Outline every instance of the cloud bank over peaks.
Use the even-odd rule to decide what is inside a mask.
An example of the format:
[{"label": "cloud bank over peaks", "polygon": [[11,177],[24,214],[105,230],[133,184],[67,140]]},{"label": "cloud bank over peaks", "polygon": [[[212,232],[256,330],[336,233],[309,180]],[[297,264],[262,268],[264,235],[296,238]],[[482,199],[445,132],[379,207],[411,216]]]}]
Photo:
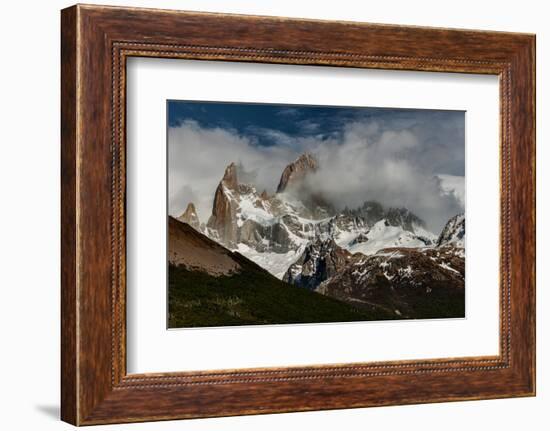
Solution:
[{"label": "cloud bank over peaks", "polygon": [[[305,152],[312,154],[319,162],[319,169],[307,177],[308,187],[338,208],[360,206],[365,200],[376,200],[388,207],[406,207],[425,220],[429,229],[438,233],[449,218],[464,211],[464,205],[453,192],[442,191],[441,182],[435,174],[453,174],[460,170],[460,157],[455,168],[442,158],[454,157],[447,151],[438,151],[437,143],[427,129],[414,124],[394,125],[374,120],[359,120],[346,122],[338,133],[327,136],[322,134],[298,136],[289,135],[277,130],[255,130],[255,134],[247,135],[228,128],[205,128],[196,122],[188,120],[177,127],[169,127],[168,132],[169,158],[169,214],[178,216],[190,201],[194,202],[201,221],[207,220],[212,208],[213,194],[227,165],[231,162],[237,163],[239,182],[254,184],[260,193],[264,188],[270,193],[274,193],[284,168]],[[257,138],[262,132],[270,138],[272,145],[260,145]],[[454,175],[455,182],[459,185],[462,177]]]},{"label": "cloud bank over peaks", "polygon": [[359,206],[366,200],[375,200],[387,207],[406,207],[424,219],[429,227],[436,232],[440,230],[446,221],[455,214],[464,211],[464,205],[451,192],[442,193],[440,183],[431,172],[427,172],[418,161],[418,147],[421,145],[416,135],[407,130],[399,131],[383,131],[377,140],[369,139],[372,129],[376,127],[371,124],[353,123],[346,127],[338,145],[319,145],[314,153],[318,158],[320,166],[319,170],[307,178],[312,189],[318,191],[324,198],[339,208],[347,206],[351,208]]}]

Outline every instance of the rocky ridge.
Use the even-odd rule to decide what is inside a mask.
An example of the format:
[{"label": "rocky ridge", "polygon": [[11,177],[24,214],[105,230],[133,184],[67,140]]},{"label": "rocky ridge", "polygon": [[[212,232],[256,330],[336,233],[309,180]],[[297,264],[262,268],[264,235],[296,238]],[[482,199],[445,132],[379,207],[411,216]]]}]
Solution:
[{"label": "rocky ridge", "polygon": [[[415,304],[426,304],[430,302],[430,295],[444,298],[455,297],[459,300],[464,296],[464,256],[461,250],[451,247],[441,249],[391,248],[383,249],[372,255],[368,256],[357,254],[332,277],[319,284],[315,289],[318,292],[358,306],[379,307],[392,311],[398,316],[406,318],[416,317]],[[433,317],[437,317],[436,309]]]},{"label": "rocky ridge", "polygon": [[168,260],[171,265],[182,266],[189,270],[197,270],[216,277],[229,275],[240,272],[241,266],[230,251],[226,249],[214,241],[208,238],[186,223],[179,221],[173,217],[169,217],[168,224]]},{"label": "rocky ridge", "polygon": [[465,244],[465,214],[458,214],[450,219],[444,227],[442,231],[437,240],[436,245],[439,247],[446,245],[455,245],[453,246],[464,248]]},{"label": "rocky ridge", "polygon": [[177,219],[177,220],[188,224],[195,229],[200,231],[204,230],[204,225],[202,227],[194,205],[191,201],[188,205],[186,209]]},{"label": "rocky ridge", "polygon": [[315,289],[318,285],[334,276],[344,267],[348,264],[352,256],[350,252],[338,246],[332,238],[324,240],[318,239],[314,242],[308,244],[300,258],[289,267],[283,279],[288,283],[311,289]]}]

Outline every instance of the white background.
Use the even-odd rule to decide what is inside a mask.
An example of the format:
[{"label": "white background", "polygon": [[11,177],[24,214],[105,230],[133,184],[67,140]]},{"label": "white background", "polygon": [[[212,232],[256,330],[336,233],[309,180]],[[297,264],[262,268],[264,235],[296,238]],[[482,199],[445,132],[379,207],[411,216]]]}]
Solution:
[{"label": "white background", "polygon": [[[127,216],[128,278],[128,373],[340,363],[470,356],[498,355],[499,259],[499,187],[499,82],[496,76],[298,66],[246,64],[141,58],[130,60],[128,67],[128,129],[127,158],[128,180]],[[315,325],[282,325],[166,330],[166,99],[180,99],[288,103],[466,110],[466,212],[468,231],[466,246],[466,318],[415,321],[361,322]]]},{"label": "white background", "polygon": [[[2,110],[0,172],[2,207],[0,214],[1,292],[0,311],[2,341],[0,394],[2,403],[1,428],[11,430],[54,430],[71,428],[57,420],[59,405],[59,70],[59,9],[71,3],[63,1],[47,1],[7,2],[3,4],[0,29],[2,33],[2,60],[0,90]],[[545,290],[550,275],[548,271],[550,231],[544,223],[550,216],[550,196],[544,186],[550,182],[550,171],[542,168],[550,164],[550,151],[547,146],[550,130],[547,122],[539,120],[537,126],[538,144],[538,306],[538,397],[532,398],[288,414],[100,427],[95,429],[194,430],[278,430],[282,429],[351,430],[377,429],[438,430],[469,430],[487,427],[500,430],[547,429],[550,419],[549,326],[549,297]],[[550,118],[549,79],[550,30],[547,21],[549,15],[541,1],[497,1],[485,2],[465,0],[446,4],[438,1],[359,2],[355,0],[320,2],[289,0],[241,1],[227,0],[167,1],[140,0],[112,2],[105,0],[101,3],[127,5],[332,19],[357,20],[373,22],[532,32],[537,32],[537,115],[539,119]]]}]

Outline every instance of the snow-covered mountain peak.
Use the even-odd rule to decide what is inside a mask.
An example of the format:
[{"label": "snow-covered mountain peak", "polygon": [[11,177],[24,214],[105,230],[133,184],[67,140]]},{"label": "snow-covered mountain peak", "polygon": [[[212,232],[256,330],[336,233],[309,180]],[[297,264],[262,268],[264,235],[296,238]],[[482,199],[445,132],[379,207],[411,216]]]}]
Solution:
[{"label": "snow-covered mountain peak", "polygon": [[440,247],[450,245],[463,248],[465,247],[465,214],[458,214],[450,219],[445,226],[442,231],[437,241],[437,246]]},{"label": "snow-covered mountain peak", "polygon": [[230,250],[236,250],[277,276],[282,277],[290,266],[305,254],[312,256],[312,249],[326,250],[330,245],[351,254],[373,255],[382,249],[390,247],[409,248],[419,248],[434,247],[438,240],[437,236],[428,231],[423,220],[404,207],[386,208],[377,201],[366,201],[360,207],[338,210],[318,197],[308,193],[305,188],[296,193],[295,182],[318,169],[315,160],[310,154],[304,154],[285,168],[279,185],[282,190],[270,196],[264,189],[260,194],[253,185],[238,182],[238,167],[234,162],[228,165],[214,195],[212,214],[206,226],[201,226],[201,231]]},{"label": "snow-covered mountain peak", "polygon": [[370,228],[359,235],[347,244],[340,244],[353,253],[360,253],[366,255],[370,255],[375,253],[384,248],[393,247],[424,247],[432,245],[436,239],[435,235],[426,230],[420,226],[412,224],[410,230],[401,225],[394,226],[388,219],[384,218],[376,223]]}]

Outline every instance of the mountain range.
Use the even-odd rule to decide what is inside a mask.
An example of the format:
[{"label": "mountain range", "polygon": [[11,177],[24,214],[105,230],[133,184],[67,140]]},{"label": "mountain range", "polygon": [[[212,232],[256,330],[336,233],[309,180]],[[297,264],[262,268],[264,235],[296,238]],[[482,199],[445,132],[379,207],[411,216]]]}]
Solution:
[{"label": "mountain range", "polygon": [[[442,317],[458,317],[464,315],[464,271],[465,219],[463,213],[452,217],[438,235],[429,231],[422,219],[404,207],[385,207],[377,201],[367,201],[358,207],[338,209],[317,192],[308,179],[320,169],[314,155],[306,153],[287,165],[281,174],[275,193],[259,192],[252,184],[240,183],[238,176],[238,166],[233,162],[227,166],[214,194],[211,214],[206,223],[200,221],[193,203],[189,203],[185,211],[177,219],[170,219],[170,225],[178,221],[190,226],[198,233],[227,250],[251,261],[286,283],[367,310],[374,315],[391,315],[397,318]],[[464,197],[446,182],[441,188],[442,194]],[[170,264],[178,266],[175,256],[170,255]],[[445,179],[442,175],[438,180],[442,185]]]}]

